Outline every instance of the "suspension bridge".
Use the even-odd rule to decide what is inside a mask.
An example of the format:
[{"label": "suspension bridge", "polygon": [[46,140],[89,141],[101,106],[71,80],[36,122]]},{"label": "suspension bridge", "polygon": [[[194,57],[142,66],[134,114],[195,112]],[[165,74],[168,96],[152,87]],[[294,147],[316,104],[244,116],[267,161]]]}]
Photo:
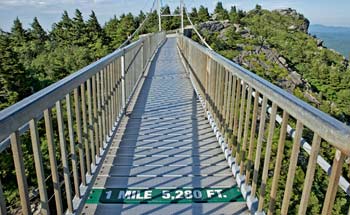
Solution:
[{"label": "suspension bridge", "polygon": [[[281,214],[288,214],[289,203],[293,195],[301,196],[298,214],[306,214],[316,167],[329,177],[322,207],[322,214],[331,214],[337,194],[341,192],[350,195],[350,186],[342,171],[346,167],[345,159],[350,156],[350,131],[349,127],[213,51],[194,27],[185,9],[181,13],[182,24],[185,13],[204,46],[183,35],[183,24],[178,34],[168,34],[161,32],[141,36],[137,41],[130,42],[139,29],[116,51],[54,84],[0,112],[0,152],[10,147],[14,162],[22,213],[61,214],[258,214],[275,214],[277,204]],[[33,211],[21,146],[21,138],[26,132],[30,133],[36,175],[39,204],[38,211]],[[298,164],[298,155],[302,150],[309,154],[305,178],[301,193],[293,193],[293,184]],[[50,163],[43,163],[40,136],[45,133]],[[319,153],[324,144],[334,151],[333,161],[329,162]],[[287,181],[283,186],[279,185],[282,162],[288,162]],[[7,214],[4,192],[0,182],[0,214]],[[293,141],[291,154],[286,155],[284,149],[288,138]],[[277,191],[283,189],[283,196],[277,201]],[[50,167],[50,177],[44,171],[44,165]],[[158,14],[161,21],[160,5],[158,0]],[[273,137],[277,132],[279,139],[274,142]],[[44,125],[44,131],[39,131],[39,124]],[[273,151],[273,143],[277,150]],[[270,178],[271,184],[266,186]]]}]

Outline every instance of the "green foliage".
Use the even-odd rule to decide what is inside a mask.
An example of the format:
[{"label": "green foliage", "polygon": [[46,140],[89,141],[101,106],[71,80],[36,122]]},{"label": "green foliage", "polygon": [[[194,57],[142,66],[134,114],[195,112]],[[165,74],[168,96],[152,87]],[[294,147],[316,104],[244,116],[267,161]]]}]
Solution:
[{"label": "green foliage", "polygon": [[208,10],[208,8],[205,8],[205,7],[201,5],[199,8],[198,13],[198,22],[205,22],[209,20],[210,16]]},{"label": "green foliage", "polygon": [[228,11],[224,8],[222,2],[218,2],[215,9],[214,10],[214,14],[217,14],[217,19],[222,20],[224,20],[229,19],[229,15]]},{"label": "green foliage", "polygon": [[[242,62],[243,66],[267,80],[282,87],[284,83],[290,79],[290,73],[295,70],[307,83],[296,86],[289,92],[348,124],[350,120],[350,67],[343,56],[324,47],[317,45],[316,39],[306,33],[308,22],[302,15],[293,12],[289,14],[265,10],[258,5],[254,9],[246,13],[232,6],[229,14],[230,26],[220,32],[214,32],[202,31],[203,36],[213,49],[228,58]],[[321,214],[322,207],[328,185],[328,175],[318,166],[316,170],[308,207],[306,214]],[[298,159],[298,163],[293,184],[293,189],[288,214],[297,214],[299,206],[309,158],[306,152],[301,150]],[[281,214],[281,204],[290,162],[288,158],[290,157],[293,144],[292,140],[288,138],[285,144],[284,154],[276,199],[275,214]],[[336,199],[332,214],[348,214],[350,199],[343,190],[338,190]],[[334,148],[328,143],[322,143],[320,155],[332,164],[335,152]],[[279,128],[274,133],[269,175],[273,173],[273,166],[276,162]],[[266,195],[264,207],[267,208],[270,202],[269,195],[272,184],[272,179],[270,176],[266,185]],[[313,133],[306,128],[303,136],[308,142],[312,142]],[[273,55],[284,58],[289,67],[281,66]],[[344,164],[343,176],[350,178],[348,164]],[[311,95],[318,100],[319,104],[308,100],[307,95]],[[216,10],[217,14],[223,9],[219,3]],[[291,120],[291,125],[295,127],[295,121]],[[263,159],[262,157],[260,171],[263,167]],[[260,175],[257,180],[262,180]],[[266,131],[265,137],[269,136]],[[263,147],[263,156],[265,148]]]}]

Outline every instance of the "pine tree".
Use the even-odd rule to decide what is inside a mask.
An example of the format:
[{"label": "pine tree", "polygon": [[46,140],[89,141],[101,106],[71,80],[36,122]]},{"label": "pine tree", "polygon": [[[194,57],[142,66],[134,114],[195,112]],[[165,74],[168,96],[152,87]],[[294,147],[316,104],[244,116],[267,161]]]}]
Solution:
[{"label": "pine tree", "polygon": [[126,15],[124,14],[122,14],[120,18],[120,22],[119,27],[117,31],[118,36],[119,36],[116,41],[119,45],[123,43],[136,29],[136,27],[133,15],[130,13]]},{"label": "pine tree", "polygon": [[[12,34],[9,38],[4,32],[0,32],[0,109],[4,108],[15,103],[29,95],[30,95],[30,84],[28,81],[26,73],[22,64],[20,63],[18,55],[9,44],[10,44],[10,37],[14,37]],[[17,24],[18,19],[16,19]]]},{"label": "pine tree", "polygon": [[236,6],[232,6],[230,11],[229,14],[229,18],[231,23],[240,23],[240,21],[237,11]]},{"label": "pine tree", "polygon": [[[181,18],[179,16],[175,16],[173,17],[172,17],[170,29],[177,29],[181,27]],[[180,11],[181,12],[179,7],[176,7],[173,13],[175,15],[180,15]]]},{"label": "pine tree", "polygon": [[141,23],[145,20],[146,16],[143,11],[140,11],[139,15],[135,17],[135,20],[136,26],[140,26]]},{"label": "pine tree", "polygon": [[[162,17],[162,29],[165,30],[171,30],[172,24],[172,17]],[[171,13],[170,7],[167,5],[163,8],[162,9],[162,14],[166,15],[170,15]]]},{"label": "pine tree", "polygon": [[86,24],[86,29],[88,37],[88,46],[91,50],[92,54],[95,59],[101,58],[102,57],[108,53],[108,49],[107,44],[108,43],[106,35],[104,31],[100,25],[97,19],[96,15],[94,11],[92,11]]},{"label": "pine tree", "polygon": [[107,35],[109,42],[110,40],[109,46],[110,50],[112,50],[117,49],[120,44],[119,45],[117,40],[118,36],[118,32],[117,32],[119,25],[120,22],[116,16],[115,16],[107,22],[104,27],[104,31],[106,32],[106,37]]},{"label": "pine tree", "polygon": [[37,17],[34,17],[32,25],[31,23],[31,28],[29,31],[29,35],[30,41],[27,42],[28,47],[29,49],[26,57],[29,58],[25,60],[24,64],[27,69],[31,63],[31,62],[34,58],[45,50],[45,45],[49,38],[45,30],[43,29],[38,20]]},{"label": "pine tree", "polygon": [[222,2],[218,2],[215,9],[214,8],[214,12],[217,16],[217,19],[220,20],[224,20],[229,19],[229,16],[228,12],[223,6]]},{"label": "pine tree", "polygon": [[198,13],[198,21],[201,22],[205,22],[209,20],[210,16],[208,10],[208,8],[205,8],[205,7],[201,5],[199,8]]},{"label": "pine tree", "polygon": [[45,30],[43,29],[38,20],[36,16],[33,20],[33,23],[31,25],[31,30],[29,31],[31,40],[37,40],[43,43],[48,39],[48,36]]},{"label": "pine tree", "polygon": [[198,12],[196,8],[192,8],[191,12],[189,14],[191,21],[192,19],[193,24],[197,23],[198,21]]},{"label": "pine tree", "polygon": [[67,11],[64,11],[64,12],[62,15],[61,21],[58,22],[53,25],[53,29],[51,33],[53,39],[57,46],[59,44],[62,45],[67,45],[71,44],[73,36],[73,31],[72,27],[73,25],[72,21],[69,16]]},{"label": "pine tree", "polygon": [[86,35],[86,26],[81,12],[79,11],[81,10],[76,9],[75,14],[75,16],[72,21],[72,25],[73,37],[75,38],[72,38],[73,42],[74,45],[81,46],[85,46],[88,41],[88,37]]}]

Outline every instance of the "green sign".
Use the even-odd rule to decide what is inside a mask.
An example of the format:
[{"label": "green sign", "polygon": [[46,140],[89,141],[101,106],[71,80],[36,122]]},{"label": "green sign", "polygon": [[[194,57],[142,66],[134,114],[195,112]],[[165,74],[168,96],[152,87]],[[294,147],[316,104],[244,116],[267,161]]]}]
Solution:
[{"label": "green sign", "polygon": [[140,204],[142,203],[153,204],[186,203],[225,202],[244,202],[243,196],[237,187],[232,187],[230,188],[203,188],[181,189],[127,189],[123,188],[101,189],[93,189],[86,203],[90,204],[107,203]]}]

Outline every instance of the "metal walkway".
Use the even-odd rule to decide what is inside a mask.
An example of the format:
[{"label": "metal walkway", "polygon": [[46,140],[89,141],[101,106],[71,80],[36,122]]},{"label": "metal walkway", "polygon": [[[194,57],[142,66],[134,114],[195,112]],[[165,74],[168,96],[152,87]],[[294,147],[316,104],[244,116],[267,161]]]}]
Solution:
[{"label": "metal walkway", "polygon": [[[205,114],[186,73],[176,47],[176,38],[170,37],[160,49],[155,57],[138,96],[134,96],[134,106],[132,112],[122,120],[120,125],[94,184],[90,197],[84,207],[83,213],[88,214],[197,214],[248,214],[245,201],[199,203],[191,201],[184,203],[174,201],[166,203],[162,202],[149,204],[104,203],[100,201],[103,195],[99,191],[104,190],[104,195],[114,188],[143,190],[150,189],[162,190],[167,189],[206,189],[218,188],[230,190],[236,186],[235,182],[224,155],[218,144],[217,140],[206,118]],[[95,194],[97,199],[93,200]]]}]

